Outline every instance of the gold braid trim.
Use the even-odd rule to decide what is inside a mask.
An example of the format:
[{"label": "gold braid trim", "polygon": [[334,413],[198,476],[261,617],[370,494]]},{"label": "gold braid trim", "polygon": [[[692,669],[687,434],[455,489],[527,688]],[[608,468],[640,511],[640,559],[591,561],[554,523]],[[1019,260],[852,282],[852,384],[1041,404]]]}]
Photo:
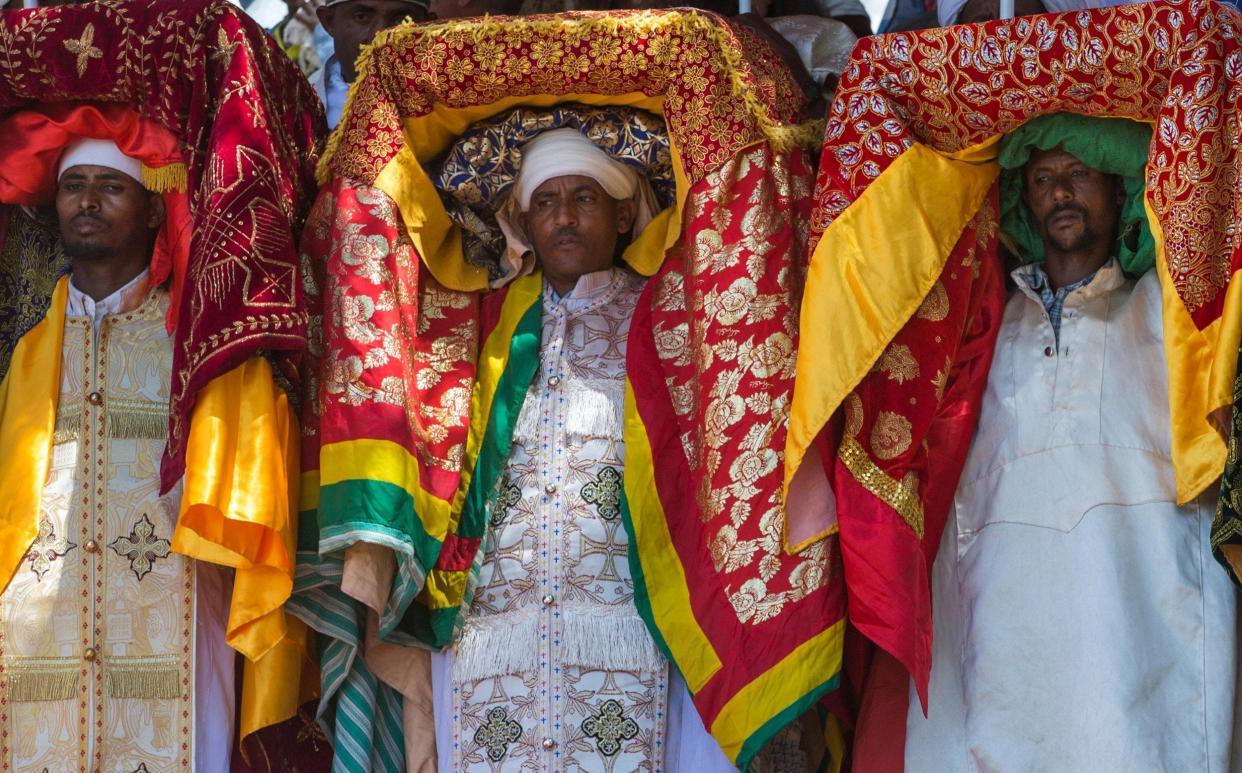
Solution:
[{"label": "gold braid trim", "polygon": [[110,664],[105,671],[105,679],[109,696],[118,699],[175,699],[181,696],[180,684],[181,670],[176,666],[154,666],[141,662],[135,664],[127,663],[116,665]]},{"label": "gold braid trim", "polygon": [[141,172],[143,186],[154,193],[173,192],[186,192],[188,188],[188,174],[187,167],[182,163],[174,163],[156,168],[143,165]]},{"label": "gold braid trim", "polygon": [[921,502],[916,494],[901,482],[890,477],[873,462],[864,448],[854,437],[847,435],[842,440],[838,455],[856,481],[865,489],[895,510],[921,540],[924,535],[924,515]]},{"label": "gold braid trim", "polygon": [[[692,12],[647,13],[633,16],[605,15],[567,19],[552,18],[532,20],[518,17],[500,21],[487,16],[470,22],[448,21],[432,24],[402,24],[379,33],[371,43],[362,47],[359,58],[360,64],[354,84],[365,81],[376,67],[372,49],[402,37],[439,39],[468,27],[472,44],[476,45],[485,39],[509,31],[529,31],[536,36],[549,37],[569,33],[587,36],[597,33],[613,36],[625,26],[646,34],[664,26],[683,35],[702,32],[713,42],[727,66],[733,97],[742,101],[773,149],[779,152],[799,147],[815,150],[822,145],[826,120],[815,119],[799,124],[784,124],[775,120],[751,83],[744,77],[743,54],[723,25],[715,23],[709,17]],[[330,165],[351,122],[356,88],[350,87],[341,120],[331,134],[317,168],[316,176],[320,185],[326,185],[332,177]],[[401,115],[400,120],[422,117],[418,115]],[[673,14],[680,18],[668,20]]]},{"label": "gold braid trim", "polygon": [[6,669],[8,678],[7,693],[10,699],[16,702],[26,702],[68,700],[74,698],[79,688],[81,671],[77,661],[70,659],[35,659],[34,662],[7,662]]}]

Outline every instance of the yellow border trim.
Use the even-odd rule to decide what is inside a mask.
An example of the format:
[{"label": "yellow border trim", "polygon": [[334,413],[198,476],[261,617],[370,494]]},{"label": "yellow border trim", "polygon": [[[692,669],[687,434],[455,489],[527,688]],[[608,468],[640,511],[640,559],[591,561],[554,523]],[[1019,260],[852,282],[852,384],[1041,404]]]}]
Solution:
[{"label": "yellow border trim", "polygon": [[1202,330],[1197,328],[1177,293],[1168,266],[1162,227],[1149,202],[1145,199],[1148,221],[1156,246],[1156,268],[1161,286],[1164,347],[1168,378],[1170,419],[1172,432],[1171,452],[1176,481],[1177,499],[1180,504],[1190,502],[1218,481],[1225,465],[1227,447],[1222,433],[1229,428],[1214,428],[1210,417],[1214,411],[1232,405],[1234,380],[1236,375],[1239,341],[1242,336],[1242,288],[1234,275],[1228,287],[1221,317]]},{"label": "yellow border trim", "polygon": [[706,635],[699,625],[692,608],[687,578],[672,543],[665,512],[656,488],[653,459],[646,429],[636,407],[632,384],[627,378],[626,386],[624,435],[626,452],[624,486],[629,508],[635,546],[644,583],[647,588],[652,616],[677,667],[681,672],[691,692],[696,694],[723,665]]},{"label": "yellow border trim", "polygon": [[779,715],[810,691],[823,684],[840,671],[843,655],[844,620],[839,620],[830,627],[800,645],[777,664],[737,692],[721,710],[709,730],[730,760],[736,760],[744,743],[768,721]]},{"label": "yellow border trim", "polygon": [[949,156],[917,143],[896,159],[827,229],[813,251],[804,292],[800,321],[800,348],[786,449],[785,494],[813,439],[918,308],[945,267],[946,260],[1000,172],[995,162],[1000,135]]}]

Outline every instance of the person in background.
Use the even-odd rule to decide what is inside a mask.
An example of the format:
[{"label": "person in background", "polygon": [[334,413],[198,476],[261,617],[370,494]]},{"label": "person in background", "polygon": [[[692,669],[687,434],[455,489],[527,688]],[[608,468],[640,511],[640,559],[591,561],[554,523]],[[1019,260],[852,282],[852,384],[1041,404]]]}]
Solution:
[{"label": "person in background", "polygon": [[320,23],[333,41],[335,51],[325,62],[316,88],[324,104],[329,127],[334,129],[339,122],[349,87],[356,77],[356,60],[363,46],[369,44],[378,32],[398,24],[407,18],[418,21],[431,19],[429,6],[426,0],[327,0],[316,12]]},{"label": "person in background", "polygon": [[319,25],[315,11],[318,4],[315,0],[285,0],[287,15],[269,31],[280,47],[299,67],[310,82],[317,83],[323,63],[314,44],[314,32]]},{"label": "person in background", "polygon": [[514,15],[519,12],[521,5],[521,0],[431,0],[430,9],[435,19],[449,19],[491,15]]}]

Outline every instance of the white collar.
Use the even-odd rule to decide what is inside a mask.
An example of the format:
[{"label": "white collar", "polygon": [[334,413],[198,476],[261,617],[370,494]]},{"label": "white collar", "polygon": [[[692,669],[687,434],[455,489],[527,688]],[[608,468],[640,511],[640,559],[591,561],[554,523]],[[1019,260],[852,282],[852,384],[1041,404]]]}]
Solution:
[{"label": "white collar", "polygon": [[546,301],[559,306],[567,312],[574,311],[587,307],[605,295],[618,277],[617,268],[610,268],[581,275],[571,290],[561,297],[550,284],[545,281]]},{"label": "white collar", "polygon": [[104,316],[125,313],[133,310],[139,306],[146,294],[149,281],[149,269],[145,269],[129,282],[105,298],[97,301],[76,287],[71,274],[69,282],[66,312],[67,316],[89,317],[97,328]]}]

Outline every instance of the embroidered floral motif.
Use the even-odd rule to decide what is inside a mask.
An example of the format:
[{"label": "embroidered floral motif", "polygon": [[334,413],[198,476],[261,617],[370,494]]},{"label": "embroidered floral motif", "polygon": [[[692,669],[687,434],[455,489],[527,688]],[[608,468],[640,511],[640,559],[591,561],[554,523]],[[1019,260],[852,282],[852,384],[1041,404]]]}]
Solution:
[{"label": "embroidered floral motif", "polygon": [[496,527],[501,525],[505,521],[509,511],[521,501],[521,488],[509,481],[502,481],[489,521],[491,526]]},{"label": "embroidered floral motif", "polygon": [[620,748],[620,741],[633,739],[640,732],[637,724],[631,719],[624,716],[623,708],[617,700],[610,699],[601,704],[595,715],[586,718],[583,722],[581,728],[585,736],[595,739],[600,753],[609,757],[616,755]]},{"label": "embroidered floral motif", "polygon": [[153,569],[154,559],[167,557],[170,549],[170,541],[154,535],[154,527],[147,515],[143,514],[140,520],[135,523],[128,537],[118,537],[109,546],[117,555],[129,558],[131,567],[139,581]]},{"label": "embroidered floral motif", "polygon": [[478,728],[474,737],[475,743],[486,749],[489,759],[495,762],[500,762],[505,756],[510,745],[516,741],[522,735],[522,727],[517,721],[509,719],[507,711],[504,707],[497,706],[487,711],[487,722]]},{"label": "embroidered floral motif", "polygon": [[57,537],[53,524],[49,518],[44,516],[40,518],[38,535],[28,551],[26,557],[30,562],[30,568],[40,582],[51,566],[52,562],[65,555],[77,545],[62,537]]},{"label": "embroidered floral motif", "polygon": [[587,483],[581,488],[583,500],[596,506],[599,516],[606,520],[615,520],[620,513],[621,489],[622,475],[616,467],[604,467],[598,474],[595,480]]}]

